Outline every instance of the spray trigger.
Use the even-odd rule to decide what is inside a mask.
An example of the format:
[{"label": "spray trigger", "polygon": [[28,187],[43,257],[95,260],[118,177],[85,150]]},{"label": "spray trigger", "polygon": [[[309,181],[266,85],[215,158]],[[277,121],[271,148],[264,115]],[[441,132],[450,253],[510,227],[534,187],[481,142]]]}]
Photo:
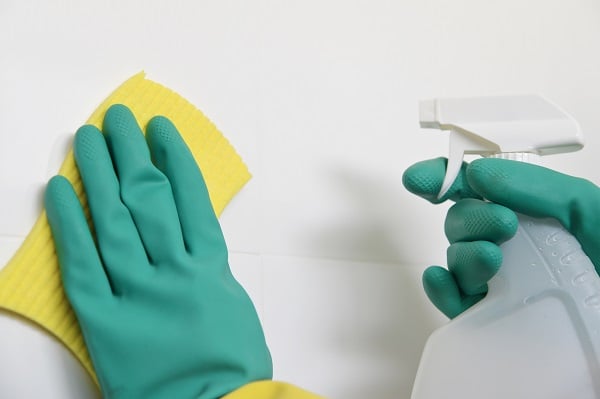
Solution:
[{"label": "spray trigger", "polygon": [[503,96],[434,99],[420,102],[420,127],[450,131],[448,161],[444,180],[438,198],[444,197],[459,174],[465,154],[476,154],[488,157],[501,157],[510,159],[523,160],[525,154],[546,155],[576,151],[582,148],[584,143],[580,127],[574,118],[553,103],[538,95]]}]

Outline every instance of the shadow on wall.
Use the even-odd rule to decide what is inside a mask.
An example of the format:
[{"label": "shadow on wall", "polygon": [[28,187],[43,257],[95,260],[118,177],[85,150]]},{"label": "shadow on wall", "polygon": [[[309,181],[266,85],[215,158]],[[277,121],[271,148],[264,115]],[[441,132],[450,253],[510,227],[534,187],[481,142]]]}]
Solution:
[{"label": "shadow on wall", "polygon": [[[301,237],[317,253],[324,253],[338,259],[341,253],[348,263],[336,280],[337,288],[332,294],[354,299],[342,305],[338,312],[347,314],[339,319],[347,321],[347,325],[337,324],[332,331],[327,332],[329,344],[354,359],[369,359],[368,363],[382,365],[367,380],[371,382],[368,386],[357,387],[350,384],[340,384],[350,389],[345,397],[371,397],[384,398],[409,397],[423,347],[430,333],[444,320],[427,300],[421,285],[421,274],[425,266],[407,265],[405,251],[411,251],[410,228],[405,221],[412,220],[410,206],[402,206],[404,191],[401,181],[393,182],[389,176],[379,178],[357,170],[337,168],[322,176],[328,180],[328,187],[337,191],[336,196],[347,200],[346,204],[340,204],[340,214],[336,214],[334,222],[321,224],[319,230],[311,232],[310,237]],[[340,391],[337,396],[344,397]],[[357,389],[363,392],[357,395]]]},{"label": "shadow on wall", "polygon": [[[423,229],[415,213],[414,203],[407,203],[408,198],[416,198],[403,188],[399,171],[383,177],[379,173],[347,168],[324,169],[321,175],[326,183],[318,185],[327,187],[335,192],[331,197],[345,199],[338,206],[333,216],[325,223],[321,223],[318,231],[310,231],[310,234],[296,238],[302,240],[305,246],[311,248],[310,253],[326,254],[329,258],[406,264],[417,258],[424,258],[413,253],[423,246],[415,241],[414,231]],[[439,225],[439,231],[432,231],[430,237],[438,234],[443,237],[443,225]],[[431,207],[431,214],[444,211],[442,207],[437,208]]]}]

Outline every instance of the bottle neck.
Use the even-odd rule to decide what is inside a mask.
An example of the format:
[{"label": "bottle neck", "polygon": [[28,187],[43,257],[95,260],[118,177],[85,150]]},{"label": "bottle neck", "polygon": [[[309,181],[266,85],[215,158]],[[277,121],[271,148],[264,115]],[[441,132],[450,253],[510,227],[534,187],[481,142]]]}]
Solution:
[{"label": "bottle neck", "polygon": [[541,157],[537,154],[525,152],[507,152],[494,154],[487,156],[490,158],[496,158],[505,159],[523,162],[535,164],[540,164],[539,158]]}]

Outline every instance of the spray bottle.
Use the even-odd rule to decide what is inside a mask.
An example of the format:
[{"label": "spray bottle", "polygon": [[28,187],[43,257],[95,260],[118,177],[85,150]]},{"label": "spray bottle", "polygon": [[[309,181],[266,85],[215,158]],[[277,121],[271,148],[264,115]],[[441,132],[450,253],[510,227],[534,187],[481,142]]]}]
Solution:
[{"label": "spray bottle", "polygon": [[[433,333],[428,340],[422,356],[412,393],[411,399],[519,399],[585,399],[600,398],[600,280],[590,259],[586,256],[577,240],[554,219],[535,219],[518,213],[519,227],[516,235],[502,246],[504,261],[498,273],[488,283],[489,292],[483,300]],[[439,99],[424,101],[420,104],[420,127],[450,130],[450,155],[440,197],[449,189],[460,170],[464,154],[477,154],[525,161],[543,155],[574,151],[583,147],[583,139],[577,122],[559,107],[539,96],[507,96],[455,99]]]}]

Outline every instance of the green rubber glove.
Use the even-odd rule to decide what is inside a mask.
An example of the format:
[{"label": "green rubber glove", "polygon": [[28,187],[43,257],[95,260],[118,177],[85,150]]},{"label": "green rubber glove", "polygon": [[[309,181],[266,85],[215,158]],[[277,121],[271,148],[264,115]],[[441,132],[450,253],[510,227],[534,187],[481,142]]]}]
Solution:
[{"label": "green rubber glove", "polygon": [[104,135],[93,126],[82,126],[75,135],[74,153],[88,199],[95,236],[90,231],[80,204],[69,182],[59,175],[51,179],[47,188],[45,204],[58,255],[64,287],[78,319],[105,398],[154,399],[216,399],[250,381],[272,378],[272,363],[259,320],[251,300],[230,272],[226,245],[202,176],[189,150],[170,121],[163,117],[156,117],[149,122],[145,139],[133,115],[124,105],[114,105],[107,111],[103,125]]},{"label": "green rubber glove", "polygon": [[[598,271],[600,270],[600,236],[596,233],[600,227],[600,189],[588,181],[529,164],[499,159],[479,159],[468,165],[464,163],[459,177],[445,196],[440,199],[436,199],[445,174],[446,160],[439,158],[417,163],[406,170],[403,177],[403,183],[408,190],[434,203],[439,203],[449,199],[456,201],[447,214],[444,231],[450,243],[447,253],[448,269],[438,266],[428,267],[423,276],[423,282],[426,293],[434,305],[450,318],[457,316],[485,296],[488,281],[497,271],[501,264],[502,256],[499,245],[514,235],[518,221],[512,210],[535,217],[551,217],[560,221],[578,240]],[[493,202],[483,202],[482,198]]]}]

